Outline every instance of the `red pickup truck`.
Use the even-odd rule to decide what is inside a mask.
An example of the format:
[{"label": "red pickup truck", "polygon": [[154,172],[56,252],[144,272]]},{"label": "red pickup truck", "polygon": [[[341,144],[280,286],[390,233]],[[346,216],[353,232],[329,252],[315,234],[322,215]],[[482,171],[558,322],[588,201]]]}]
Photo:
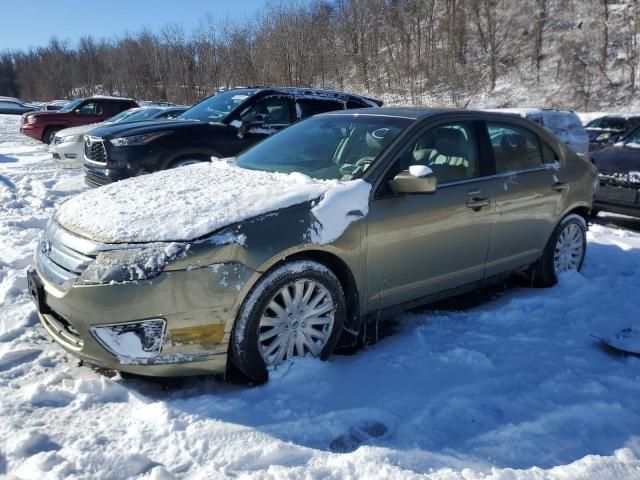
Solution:
[{"label": "red pickup truck", "polygon": [[65,105],[60,111],[41,111],[25,113],[22,117],[21,133],[43,142],[49,144],[57,131],[66,128],[101,122],[127,109],[138,107],[137,103],[131,99],[114,97],[96,96],[92,97],[74,100]]}]

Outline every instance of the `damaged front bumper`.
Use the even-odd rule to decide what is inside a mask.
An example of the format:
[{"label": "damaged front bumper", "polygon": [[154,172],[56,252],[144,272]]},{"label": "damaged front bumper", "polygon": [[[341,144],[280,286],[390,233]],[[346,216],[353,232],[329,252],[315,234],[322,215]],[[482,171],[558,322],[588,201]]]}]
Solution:
[{"label": "damaged front bumper", "polygon": [[66,291],[60,291],[35,269],[28,273],[30,291],[36,305],[41,322],[53,339],[71,354],[90,364],[136,374],[155,376],[176,376],[200,374],[224,373],[227,365],[227,351],[231,329],[237,311],[240,292],[255,272],[240,263],[232,262],[185,270],[164,272],[152,279],[119,283],[92,285],[74,285]]}]

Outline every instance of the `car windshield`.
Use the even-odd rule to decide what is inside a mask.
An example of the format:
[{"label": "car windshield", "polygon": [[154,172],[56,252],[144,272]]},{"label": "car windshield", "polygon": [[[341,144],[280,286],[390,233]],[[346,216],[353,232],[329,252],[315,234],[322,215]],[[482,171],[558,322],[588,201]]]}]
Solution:
[{"label": "car windshield", "polygon": [[625,123],[625,119],[621,117],[601,117],[593,120],[587,124],[586,128],[595,128],[612,130],[616,130],[620,131],[624,129]]},{"label": "car windshield", "polygon": [[363,173],[380,155],[399,133],[410,125],[414,120],[385,116],[361,115],[327,115],[314,117],[293,125],[261,142],[238,156],[235,162],[241,167],[250,169],[284,173],[299,172],[318,179],[334,179],[349,180]]},{"label": "car windshield", "polygon": [[236,89],[219,93],[208,98],[197,104],[183,113],[177,118],[193,120],[199,120],[205,122],[218,122],[222,120],[242,102],[259,91],[256,89]]},{"label": "car windshield", "polygon": [[79,99],[71,101],[64,105],[65,106],[58,111],[62,112],[69,112],[71,111],[82,102],[82,99]]}]

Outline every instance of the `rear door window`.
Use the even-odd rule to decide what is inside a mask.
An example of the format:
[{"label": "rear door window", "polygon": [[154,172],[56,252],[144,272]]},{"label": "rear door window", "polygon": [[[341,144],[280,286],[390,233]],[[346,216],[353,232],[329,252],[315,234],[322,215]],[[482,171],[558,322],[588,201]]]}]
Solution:
[{"label": "rear door window", "polygon": [[270,126],[275,127],[288,125],[292,123],[292,111],[293,103],[291,98],[281,96],[265,97],[257,102],[248,112],[243,115],[245,117],[254,114],[262,115],[264,119],[264,126]]},{"label": "rear door window", "polygon": [[538,138],[535,134],[528,130],[519,126],[492,122],[487,122],[487,127],[494,155],[497,173],[502,173],[534,169],[539,168],[543,166],[543,156]]},{"label": "rear door window", "polygon": [[299,108],[298,113],[299,118],[303,119],[317,114],[344,109],[344,103],[335,100],[315,99],[298,99],[297,104]]}]

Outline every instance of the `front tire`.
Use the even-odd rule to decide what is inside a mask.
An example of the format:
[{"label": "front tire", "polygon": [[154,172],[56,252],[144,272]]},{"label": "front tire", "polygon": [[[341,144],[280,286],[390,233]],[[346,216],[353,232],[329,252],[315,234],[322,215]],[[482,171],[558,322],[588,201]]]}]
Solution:
[{"label": "front tire", "polygon": [[542,256],[533,267],[533,284],[540,287],[550,287],[557,283],[559,275],[567,271],[580,271],[584,261],[587,246],[586,237],[586,222],[584,218],[576,214],[569,214],[560,222],[552,234],[546,246]]},{"label": "front tire", "polygon": [[332,271],[318,262],[307,260],[298,260],[284,263],[266,274],[259,280],[245,300],[241,308],[233,330],[231,350],[233,364],[256,383],[265,383],[268,378],[267,367],[277,365],[295,356],[309,355],[324,360],[331,354],[337,342],[346,314],[345,294],[339,281]]},{"label": "front tire", "polygon": [[46,144],[51,144],[55,135],[61,129],[57,128],[49,128],[45,130],[42,141]]}]

